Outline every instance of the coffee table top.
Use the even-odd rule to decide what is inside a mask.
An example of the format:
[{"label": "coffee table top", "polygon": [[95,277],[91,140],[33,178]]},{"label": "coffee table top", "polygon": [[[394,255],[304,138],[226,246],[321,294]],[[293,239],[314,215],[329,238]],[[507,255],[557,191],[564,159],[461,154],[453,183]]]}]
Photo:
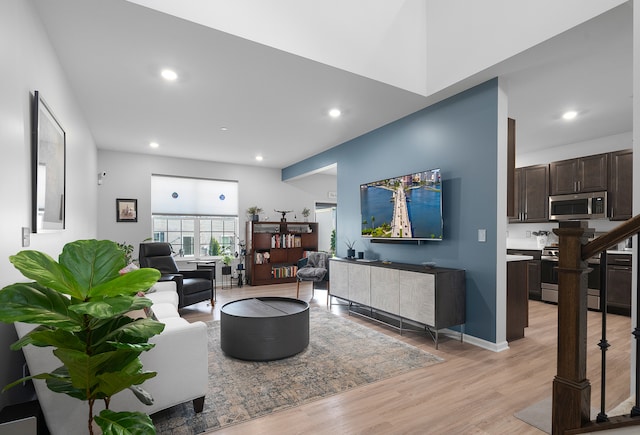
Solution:
[{"label": "coffee table top", "polygon": [[275,297],[259,297],[257,298],[248,298],[230,302],[222,306],[221,312],[227,315],[242,317],[263,318],[285,316],[302,312],[309,309],[309,303],[295,298]]}]

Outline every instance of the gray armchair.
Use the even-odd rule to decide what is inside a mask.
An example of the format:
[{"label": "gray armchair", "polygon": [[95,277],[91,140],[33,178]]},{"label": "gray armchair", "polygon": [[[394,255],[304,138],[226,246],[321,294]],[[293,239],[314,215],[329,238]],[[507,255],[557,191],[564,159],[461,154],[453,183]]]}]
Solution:
[{"label": "gray armchair", "polygon": [[141,243],[139,249],[139,257],[140,267],[154,268],[160,271],[162,275],[159,281],[175,281],[179,299],[179,308],[194,304],[203,301],[210,301],[212,307],[215,303],[215,269],[179,270],[172,254],[171,246],[169,243],[157,242],[151,243]]},{"label": "gray armchair", "polygon": [[[310,281],[313,283],[312,292],[312,298],[313,300],[315,288],[329,290],[329,254],[322,252],[310,252],[307,258],[304,258],[298,261],[298,268],[296,276],[297,280],[297,284],[296,297],[299,298],[299,289],[301,281]],[[330,300],[328,296],[327,301]]]}]

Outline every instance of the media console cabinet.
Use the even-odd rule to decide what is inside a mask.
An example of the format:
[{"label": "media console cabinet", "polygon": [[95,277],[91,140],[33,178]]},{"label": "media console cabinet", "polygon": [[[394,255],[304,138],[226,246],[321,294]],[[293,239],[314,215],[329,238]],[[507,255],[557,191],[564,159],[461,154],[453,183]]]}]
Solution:
[{"label": "media console cabinet", "polygon": [[453,326],[465,324],[465,309],[466,293],[465,270],[386,262],[339,259],[333,258],[330,264],[330,297],[336,297],[349,303],[349,310],[355,313],[367,315],[359,311],[352,311],[352,305],[368,307],[371,314],[381,312],[388,315],[399,322],[400,334],[404,330],[403,321],[410,321],[424,326],[426,331],[431,334],[438,349],[438,331]]}]

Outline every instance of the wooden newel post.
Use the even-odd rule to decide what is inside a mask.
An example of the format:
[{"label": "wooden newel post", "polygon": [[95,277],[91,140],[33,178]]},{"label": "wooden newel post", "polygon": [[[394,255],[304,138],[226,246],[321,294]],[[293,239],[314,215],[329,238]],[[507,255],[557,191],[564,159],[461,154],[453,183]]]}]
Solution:
[{"label": "wooden newel post", "polygon": [[552,435],[564,434],[566,430],[579,428],[590,421],[590,405],[591,385],[586,376],[587,303],[588,271],[587,263],[581,259],[581,249],[592,231],[587,228],[588,222],[571,221],[560,223],[559,228],[554,230],[559,239],[558,288],[558,329],[557,352],[557,373],[553,381],[552,414]]}]

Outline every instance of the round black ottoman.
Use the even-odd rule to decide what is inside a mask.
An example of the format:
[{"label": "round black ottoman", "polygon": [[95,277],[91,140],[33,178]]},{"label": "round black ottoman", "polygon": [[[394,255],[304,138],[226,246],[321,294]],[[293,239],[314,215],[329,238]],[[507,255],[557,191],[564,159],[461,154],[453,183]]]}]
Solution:
[{"label": "round black ottoman", "polygon": [[298,299],[279,297],[257,297],[230,302],[222,306],[220,323],[221,349],[229,356],[244,360],[259,361],[269,361],[293,356],[306,348],[309,342],[309,303]]}]

